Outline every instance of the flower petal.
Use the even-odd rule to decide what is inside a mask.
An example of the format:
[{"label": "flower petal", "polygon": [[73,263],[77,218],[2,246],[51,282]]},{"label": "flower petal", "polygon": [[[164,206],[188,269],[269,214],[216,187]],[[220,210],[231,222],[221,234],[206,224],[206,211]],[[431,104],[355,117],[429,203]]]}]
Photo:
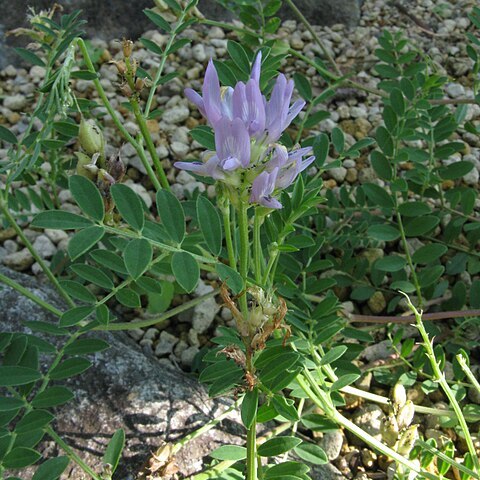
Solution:
[{"label": "flower petal", "polygon": [[221,118],[221,93],[218,75],[212,60],[210,60],[208,64],[202,89],[204,106],[205,110],[205,115],[211,126]]}]

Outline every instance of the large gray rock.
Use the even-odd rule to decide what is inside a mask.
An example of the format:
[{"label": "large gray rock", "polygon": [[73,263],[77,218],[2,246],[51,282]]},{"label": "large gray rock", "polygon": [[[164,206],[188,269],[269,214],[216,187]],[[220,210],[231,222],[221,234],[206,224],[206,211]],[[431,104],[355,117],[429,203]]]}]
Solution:
[{"label": "large gray rock", "polygon": [[[95,334],[110,343],[112,348],[90,357],[94,365],[83,374],[70,380],[68,385],[75,393],[75,399],[58,411],[55,429],[92,467],[99,471],[102,456],[109,439],[116,429],[124,428],[126,432],[126,446],[116,477],[123,480],[133,479],[145,463],[163,442],[174,442],[201,426],[228,407],[227,401],[209,399],[203,387],[179,370],[144,354],[132,340],[121,332],[104,332]],[[182,475],[190,475],[202,469],[202,458],[222,443],[242,443],[243,430],[234,416],[185,446],[175,458]],[[21,320],[38,321],[54,321],[55,319],[31,301],[19,295],[16,291],[1,285],[0,294],[0,331],[30,331],[22,325]],[[49,286],[39,284],[35,278],[0,267],[0,272],[14,279],[43,299],[61,308],[57,293]],[[84,474],[73,463],[63,478],[83,480]],[[45,442],[43,446],[45,456],[52,457],[61,453],[52,442]],[[48,340],[60,345],[62,341],[55,337]]]},{"label": "large gray rock", "polygon": [[[59,2],[64,8],[66,14],[77,9],[83,10],[81,17],[89,22],[85,27],[88,37],[97,37],[106,40],[120,39],[124,37],[135,39],[141,36],[144,31],[152,28],[152,24],[141,11],[154,5],[152,0],[138,0],[134,2],[127,0],[64,0]],[[15,0],[15,8],[12,8],[12,0],[0,0],[0,69],[11,63],[17,65],[21,63],[21,58],[8,46],[25,45],[28,40],[9,37],[5,40],[5,33],[15,28],[27,26],[27,13],[29,5],[37,11],[50,8],[52,4],[52,0]],[[355,26],[359,21],[361,0],[295,0],[296,5],[313,25],[331,25],[337,23],[343,23],[349,26]],[[225,9],[215,0],[200,0],[199,9],[208,18],[219,20],[232,20],[233,13]],[[298,19],[286,4],[278,14],[284,19]]]}]

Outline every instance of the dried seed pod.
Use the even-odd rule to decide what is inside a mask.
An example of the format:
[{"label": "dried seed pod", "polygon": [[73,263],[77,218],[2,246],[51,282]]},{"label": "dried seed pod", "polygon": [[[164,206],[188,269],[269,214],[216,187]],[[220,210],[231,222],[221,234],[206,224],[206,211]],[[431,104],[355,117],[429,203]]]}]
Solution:
[{"label": "dried seed pod", "polygon": [[109,159],[106,166],[107,171],[113,178],[117,183],[122,180],[126,172],[126,167],[122,161],[120,155],[120,150],[117,154],[113,154]]},{"label": "dried seed pod", "polygon": [[134,45],[132,41],[128,39],[123,39],[122,44],[122,46],[123,54],[125,58],[129,58],[131,56],[133,49],[133,45]]},{"label": "dried seed pod", "polygon": [[93,155],[99,152],[102,157],[104,154],[105,140],[102,132],[93,119],[86,120],[82,117],[80,124],[79,131],[79,141],[81,146],[85,152],[89,155]]}]

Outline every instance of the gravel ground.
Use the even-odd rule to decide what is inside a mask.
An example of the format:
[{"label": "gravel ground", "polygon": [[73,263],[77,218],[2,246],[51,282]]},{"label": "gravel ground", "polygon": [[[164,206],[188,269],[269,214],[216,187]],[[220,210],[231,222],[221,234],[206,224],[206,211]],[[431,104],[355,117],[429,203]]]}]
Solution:
[{"label": "gravel ground", "polygon": [[[449,3],[429,0],[419,0],[408,5],[408,17],[390,2],[382,0],[365,0],[360,25],[350,31],[341,25],[314,28],[343,72],[358,71],[355,80],[373,89],[379,81],[372,69],[376,62],[374,53],[383,28],[393,32],[401,30],[436,63],[441,74],[447,75],[450,81],[446,91],[450,98],[473,97],[469,73],[471,65],[467,56],[464,34],[471,25],[466,12],[477,2],[473,0],[453,0]],[[187,85],[199,91],[207,59],[225,57],[227,40],[236,38],[234,34],[215,27],[188,29],[183,33],[192,40],[192,44],[181,49],[167,62],[165,73],[180,72],[180,77],[160,88],[153,105],[164,110],[163,118],[147,123],[176,197],[187,198],[197,190],[215,196],[214,188],[199,182],[186,172],[172,169],[173,161],[197,156],[203,148],[188,135],[190,129],[202,122],[198,111],[182,94]],[[231,312],[212,299],[158,327],[130,331],[130,335],[146,350],[153,351],[160,361],[172,362],[187,370],[191,368],[196,355],[220,325],[232,325]],[[346,134],[346,143],[351,144],[366,136],[373,136],[376,128],[381,122],[381,108],[378,96],[344,88],[325,104],[316,108],[330,111],[330,118],[320,123],[319,129],[310,133],[330,132],[339,125]],[[28,70],[9,66],[0,72],[0,122],[11,126],[14,133],[20,134],[27,128],[27,115],[44,73],[37,65]],[[348,445],[342,433],[323,436],[320,442],[342,473],[348,477],[363,478],[362,468],[374,469],[378,462],[375,454],[359,445]],[[128,131],[136,135],[137,128],[131,113],[121,105],[128,100],[117,91],[117,69],[107,61],[121,58],[120,44],[117,40],[109,43],[93,39],[91,44],[104,51],[100,73],[102,85]],[[377,179],[365,156],[356,160],[346,159],[341,166],[324,173],[325,188],[338,192],[340,186],[382,181]],[[0,230],[0,262],[13,269],[41,276],[39,266],[18,239],[11,228]],[[149,207],[154,203],[154,192],[134,149],[128,144],[121,149],[122,159],[127,166],[127,183],[139,193]],[[310,33],[300,24],[290,19],[282,24],[278,34],[294,48],[311,59],[320,53]],[[25,233],[48,264],[58,250],[65,250],[69,240],[69,234],[48,229],[43,233],[26,228]],[[476,167],[462,179],[467,186],[478,186],[480,172],[480,138],[469,133],[463,133],[458,136],[465,144],[465,150],[447,161],[469,160]],[[300,60],[290,57],[282,69],[288,76],[299,70],[310,78],[315,94],[320,93],[326,87],[314,70]],[[356,422],[376,429],[386,412],[377,406],[363,405],[354,409]],[[119,136],[107,115],[103,122],[108,154],[115,152],[121,145]],[[362,355],[365,363],[387,358],[392,354],[386,344],[368,348]],[[134,55],[145,69],[156,66],[157,60],[137,42]],[[76,80],[72,86],[79,96],[96,100],[96,94],[90,81]],[[59,196],[63,209],[74,212],[78,210],[69,192],[65,189]],[[155,30],[145,32],[145,37],[163,46],[168,38]],[[385,298],[372,299],[368,306],[373,313],[379,313],[385,309]],[[212,289],[211,282],[215,280],[207,276],[198,286],[195,295],[202,295]],[[480,120],[480,106],[468,105],[467,120]],[[427,426],[427,436],[439,439],[444,433],[433,423]],[[421,393],[414,389],[408,395],[418,401]],[[356,305],[346,302],[346,310],[358,310]],[[371,378],[364,381],[362,388],[369,390]],[[0,149],[0,159],[6,156],[6,149]],[[174,306],[185,300],[176,296]],[[137,311],[134,316],[143,316],[143,312]],[[100,106],[95,113],[105,112]],[[480,199],[475,206],[480,210]],[[314,167],[309,173],[316,174]]]}]

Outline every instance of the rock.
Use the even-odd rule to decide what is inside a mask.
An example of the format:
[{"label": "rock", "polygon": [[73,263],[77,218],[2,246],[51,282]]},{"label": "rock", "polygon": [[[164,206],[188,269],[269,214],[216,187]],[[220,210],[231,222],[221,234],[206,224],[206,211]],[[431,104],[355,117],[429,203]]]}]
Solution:
[{"label": "rock", "polygon": [[386,307],[387,303],[385,298],[382,292],[378,291],[376,291],[369,299],[367,303],[372,312],[372,313],[377,314],[383,311]]},{"label": "rock", "polygon": [[[205,300],[196,306],[193,311],[192,320],[192,325],[196,332],[201,334],[208,330],[212,323],[220,307],[214,297]],[[202,282],[201,281],[194,292],[198,296],[204,295],[214,290],[213,287]]]},{"label": "rock", "polygon": [[480,173],[478,169],[474,167],[473,169],[462,177],[464,182],[468,185],[474,186],[478,186],[478,185],[480,178]]},{"label": "rock", "polygon": [[449,83],[445,88],[446,93],[452,98],[457,98],[461,97],[465,95],[465,90],[463,86],[457,83]]},{"label": "rock", "polygon": [[176,180],[179,184],[184,185],[189,184],[187,183],[195,182],[195,178],[185,170],[180,170],[176,177]]},{"label": "rock", "polygon": [[[91,369],[68,381],[68,385],[74,392],[75,398],[65,406],[58,409],[55,427],[65,441],[72,446],[93,470],[100,471],[101,457],[112,434],[120,427],[126,430],[126,446],[115,476],[124,479],[136,477],[142,466],[163,442],[173,442],[203,425],[229,405],[226,401],[209,399],[204,388],[181,371],[142,353],[137,344],[122,332],[97,332],[94,337],[103,339],[111,345],[109,349],[89,357],[93,364]],[[210,430],[185,446],[175,457],[181,477],[197,473],[202,467],[202,457],[224,443],[244,443],[238,433],[244,431],[237,422],[235,414],[230,418],[235,422],[222,422],[222,429],[231,425],[232,433],[222,431],[217,427]],[[0,290],[0,331],[31,332],[21,323],[23,319],[54,322],[56,318],[12,289],[5,287]],[[21,284],[43,300],[63,310],[64,306],[60,303],[58,293],[48,285],[42,285],[34,278],[0,267],[0,271]],[[71,480],[85,479],[83,472],[72,463],[64,475]],[[41,449],[47,457],[54,458],[60,454],[60,449],[50,442],[46,442]],[[59,347],[66,337],[45,337]],[[22,471],[22,478],[31,478],[33,469]]]},{"label": "rock", "polygon": [[39,235],[35,240],[33,244],[34,249],[37,251],[41,258],[45,259],[50,258],[55,254],[56,248],[55,244],[51,241],[49,237],[45,235]]},{"label": "rock", "polygon": [[207,54],[206,54],[204,45],[201,43],[192,47],[192,55],[195,60],[199,62],[204,62],[207,58]]},{"label": "rock", "polygon": [[160,334],[159,341],[155,348],[155,356],[161,356],[166,355],[172,353],[174,347],[178,341],[178,338],[171,334],[166,331],[162,331]]},{"label": "rock", "polygon": [[33,257],[26,247],[20,251],[8,254],[3,257],[2,261],[4,265],[17,271],[24,271],[28,269],[34,262]]},{"label": "rock", "polygon": [[394,351],[389,340],[385,340],[378,343],[367,346],[360,357],[364,358],[370,362],[381,359],[385,359],[394,353]]},{"label": "rock", "polygon": [[188,367],[188,368],[192,366],[195,357],[199,352],[200,351],[198,347],[199,346],[191,346],[182,351],[181,356],[181,362],[184,367]]},{"label": "rock", "polygon": [[44,233],[50,240],[56,244],[60,243],[59,242],[68,238],[68,234],[65,231],[61,230],[45,229]]},{"label": "rock", "polygon": [[152,205],[152,199],[147,191],[143,185],[129,181],[125,182],[125,184],[129,186],[134,192],[138,194],[145,203],[145,204],[149,209]]},{"label": "rock", "polygon": [[190,112],[188,107],[181,105],[167,110],[163,113],[162,117],[162,121],[168,124],[178,124],[183,122],[190,116]]},{"label": "rock", "polygon": [[320,440],[319,445],[325,452],[327,456],[330,461],[337,459],[340,454],[343,445],[344,437],[341,430],[337,430],[333,432],[328,432],[324,434],[323,438]]},{"label": "rock", "polygon": [[19,247],[19,246],[14,240],[8,239],[10,240],[6,240],[3,244],[3,248],[6,250],[6,254],[10,254],[18,251]]},{"label": "rock", "polygon": [[178,159],[184,159],[188,154],[190,150],[190,149],[189,145],[179,142],[172,142],[170,146],[172,151]]},{"label": "rock", "polygon": [[207,38],[212,39],[224,39],[225,37],[225,33],[221,28],[214,26],[212,27],[210,27],[208,31]]},{"label": "rock", "polygon": [[6,96],[3,102],[4,107],[9,109],[13,111],[19,111],[23,110],[26,105],[27,101],[25,96],[21,94],[14,94],[16,95],[12,95]]},{"label": "rock", "polygon": [[336,180],[338,183],[342,183],[344,181],[347,174],[347,170],[345,167],[341,166],[342,167],[337,167],[329,169],[328,172],[332,178]]},{"label": "rock", "polygon": [[[352,421],[356,426],[361,428],[378,440],[381,440],[381,426],[385,416],[381,408],[375,404],[366,404],[360,406],[353,416]],[[364,446],[364,442],[357,437],[349,434],[349,439],[352,444],[356,446]]]}]

